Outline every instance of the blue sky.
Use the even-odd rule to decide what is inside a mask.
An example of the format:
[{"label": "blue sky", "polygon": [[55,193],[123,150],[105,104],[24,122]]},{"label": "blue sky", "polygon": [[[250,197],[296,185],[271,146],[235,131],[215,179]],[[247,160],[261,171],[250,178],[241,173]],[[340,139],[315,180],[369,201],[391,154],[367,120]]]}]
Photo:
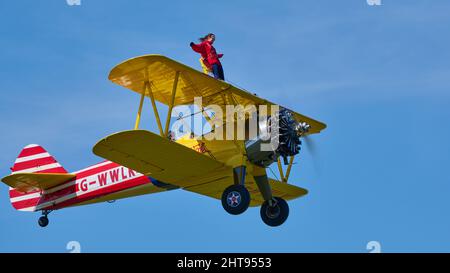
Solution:
[{"label": "blue sky", "polygon": [[[450,82],[450,38],[448,34],[450,2],[445,0],[383,1],[381,6],[368,6],[365,0],[337,1],[169,1],[82,0],[82,6],[68,6],[65,0],[37,1],[0,1],[0,120],[2,151],[0,155],[0,176],[5,177],[22,147],[30,143],[40,143],[71,172],[100,161],[90,150],[97,140],[111,133],[132,128],[139,99],[137,95],[107,81],[110,68],[126,59],[143,54],[160,53],[199,69],[198,57],[189,47],[189,42],[209,32],[217,34],[216,49],[224,54],[223,63],[226,79],[259,95],[327,123],[328,127],[322,134],[314,136],[315,157],[306,146],[291,177],[292,183],[309,189],[310,195],[290,202],[290,217],[284,225],[274,229],[262,224],[257,207],[237,217],[224,212],[219,201],[180,190],[53,212],[50,216],[50,224],[45,230],[37,226],[38,213],[16,212],[10,205],[7,185],[0,186],[0,252],[67,252],[66,243],[79,240],[83,252],[367,252],[366,243],[374,240],[380,242],[382,252],[450,252],[450,220],[448,216],[450,185],[448,169],[450,158],[449,96]],[[151,114],[143,116],[144,128],[154,130],[156,125]],[[143,112],[151,113],[150,105],[146,105]]]}]

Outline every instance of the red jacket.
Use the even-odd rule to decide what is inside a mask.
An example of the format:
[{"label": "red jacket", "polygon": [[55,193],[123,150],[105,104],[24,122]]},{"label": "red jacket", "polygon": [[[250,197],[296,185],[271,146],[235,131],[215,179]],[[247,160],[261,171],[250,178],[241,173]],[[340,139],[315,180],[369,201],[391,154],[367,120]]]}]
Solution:
[{"label": "red jacket", "polygon": [[221,65],[219,58],[222,58],[223,54],[217,54],[215,49],[209,41],[203,41],[202,43],[198,44],[194,44],[191,46],[194,51],[200,53],[202,57],[204,60],[204,62],[207,67],[211,67],[213,64],[217,64]]}]

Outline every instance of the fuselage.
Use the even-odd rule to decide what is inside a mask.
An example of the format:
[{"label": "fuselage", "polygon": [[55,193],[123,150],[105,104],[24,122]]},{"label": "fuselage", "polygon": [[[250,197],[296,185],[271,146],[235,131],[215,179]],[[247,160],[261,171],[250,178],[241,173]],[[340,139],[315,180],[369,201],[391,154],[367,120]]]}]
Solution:
[{"label": "fuselage", "polygon": [[[11,201],[16,208],[20,207],[22,210],[29,210],[33,211],[42,210],[54,210],[66,207],[88,204],[113,200],[139,195],[159,192],[177,188],[159,181],[113,162],[109,161],[104,161],[72,173],[77,176],[73,179],[55,187],[43,191],[12,196]],[[35,203],[28,209],[26,205]]]},{"label": "fuselage", "polygon": [[[162,182],[133,170],[110,161],[105,161],[71,173],[75,175],[74,178],[61,184],[45,190],[36,190],[32,192],[22,193],[10,187],[10,197],[13,207],[22,211],[54,210],[68,207],[102,202],[146,194],[161,192],[178,188],[178,187]],[[232,167],[242,165],[241,161],[243,157],[236,145],[236,141],[222,141],[214,140],[210,141],[193,139],[187,134],[179,139],[175,142],[201,153],[211,157],[210,152],[214,153],[214,159]],[[33,159],[29,162],[33,167],[33,169],[20,169],[20,172],[31,172],[52,173],[53,169],[42,169],[43,166],[35,166],[43,164],[41,159]],[[46,151],[41,147],[32,146],[25,149],[27,158],[31,155],[27,152],[31,149],[39,149],[31,156],[36,156],[40,155]],[[57,163],[60,169],[60,173],[66,173],[66,171]],[[243,147],[243,141],[237,141]],[[20,162],[23,157],[19,157]],[[48,159],[53,162],[53,158]]]}]

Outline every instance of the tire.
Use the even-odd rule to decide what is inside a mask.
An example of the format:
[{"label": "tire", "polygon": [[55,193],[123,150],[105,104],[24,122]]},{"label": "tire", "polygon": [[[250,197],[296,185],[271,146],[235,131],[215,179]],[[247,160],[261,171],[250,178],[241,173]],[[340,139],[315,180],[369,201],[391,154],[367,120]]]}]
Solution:
[{"label": "tire", "polygon": [[46,227],[49,223],[48,217],[44,216],[43,216],[39,218],[38,222],[39,226],[44,227]]},{"label": "tire", "polygon": [[232,185],[225,189],[222,195],[222,205],[225,210],[229,213],[233,215],[237,215],[243,213],[248,209],[250,202],[250,194],[246,188],[242,185]]},{"label": "tire", "polygon": [[268,201],[265,201],[261,207],[261,212],[260,210],[261,217],[264,223],[270,226],[274,227],[282,225],[287,219],[289,215],[289,207],[287,203],[284,199],[277,197],[273,197],[276,201],[276,205],[274,207],[270,207]]}]

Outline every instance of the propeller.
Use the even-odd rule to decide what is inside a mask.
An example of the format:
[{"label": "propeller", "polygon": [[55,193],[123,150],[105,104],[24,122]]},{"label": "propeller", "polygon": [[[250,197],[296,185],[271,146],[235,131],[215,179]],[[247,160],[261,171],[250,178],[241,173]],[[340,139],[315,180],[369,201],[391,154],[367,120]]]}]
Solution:
[{"label": "propeller", "polygon": [[320,154],[317,147],[316,142],[310,135],[306,135],[302,137],[302,143],[303,143],[311,158],[314,170],[319,174],[321,173],[321,170],[319,162],[320,162]]},{"label": "propeller", "polygon": [[314,140],[314,139],[311,138],[310,135],[306,135],[302,137],[303,141],[304,144],[305,142],[305,146],[311,155],[311,157],[316,157],[317,155],[317,146]]}]

